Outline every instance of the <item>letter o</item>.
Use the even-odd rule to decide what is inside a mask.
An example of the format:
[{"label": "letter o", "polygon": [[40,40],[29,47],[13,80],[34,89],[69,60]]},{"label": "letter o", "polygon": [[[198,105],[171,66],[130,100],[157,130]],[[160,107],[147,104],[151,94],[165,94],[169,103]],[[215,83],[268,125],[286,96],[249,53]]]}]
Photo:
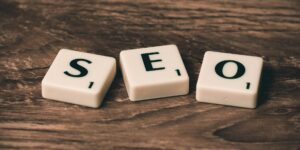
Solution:
[{"label": "letter o", "polygon": [[[240,77],[244,75],[245,71],[245,69],[244,65],[237,61],[233,60],[225,60],[220,62],[216,65],[215,70],[215,72],[221,77],[228,79],[235,79]],[[228,62],[232,62],[236,64],[237,66],[237,71],[235,75],[230,77],[224,75],[223,70],[224,65],[227,63],[230,63]]]}]

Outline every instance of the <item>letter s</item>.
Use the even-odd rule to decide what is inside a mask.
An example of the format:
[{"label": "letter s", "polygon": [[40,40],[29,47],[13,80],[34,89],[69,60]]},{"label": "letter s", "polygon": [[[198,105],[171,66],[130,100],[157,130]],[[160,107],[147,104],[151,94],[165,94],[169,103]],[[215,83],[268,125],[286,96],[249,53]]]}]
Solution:
[{"label": "letter s", "polygon": [[80,72],[80,73],[76,75],[77,74],[72,74],[67,71],[64,72],[64,74],[65,74],[72,77],[82,77],[88,74],[88,70],[77,63],[80,61],[83,61],[89,64],[93,63],[92,62],[88,60],[84,59],[74,59],[70,62],[70,66],[74,68]]}]

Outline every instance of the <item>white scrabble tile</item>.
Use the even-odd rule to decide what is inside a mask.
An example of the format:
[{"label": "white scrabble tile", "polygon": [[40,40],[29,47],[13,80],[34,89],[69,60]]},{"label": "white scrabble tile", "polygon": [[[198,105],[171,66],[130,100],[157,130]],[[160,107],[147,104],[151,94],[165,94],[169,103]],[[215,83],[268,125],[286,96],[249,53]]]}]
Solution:
[{"label": "white scrabble tile", "polygon": [[49,99],[92,107],[96,108],[100,105],[115,76],[116,68],[116,62],[114,58],[93,54],[64,49],[59,51],[56,57],[42,81],[42,96]]},{"label": "white scrabble tile", "polygon": [[178,49],[175,45],[168,45],[164,46],[159,46],[155,47],[143,48],[122,51],[120,54],[120,60],[123,77],[130,100],[134,101],[150,99],[165,97],[188,94],[189,88],[189,78],[183,62]]},{"label": "white scrabble tile", "polygon": [[242,55],[232,54],[208,51],[205,53],[197,84],[196,95],[197,101],[211,103],[227,105],[240,107],[251,108],[255,108],[257,103],[257,97],[260,79],[263,63],[263,59],[259,57]]}]

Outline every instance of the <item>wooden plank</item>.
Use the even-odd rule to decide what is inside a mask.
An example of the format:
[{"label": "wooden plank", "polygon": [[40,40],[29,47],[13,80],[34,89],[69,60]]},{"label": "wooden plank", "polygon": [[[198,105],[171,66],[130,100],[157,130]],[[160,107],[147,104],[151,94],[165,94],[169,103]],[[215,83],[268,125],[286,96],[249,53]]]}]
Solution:
[{"label": "wooden plank", "polygon": [[[0,149],[10,148],[15,149],[23,148],[48,149],[203,149],[300,149],[300,104],[299,100],[300,78],[300,2],[296,0],[268,0],[234,1],[224,0],[204,1],[182,0],[174,1],[168,0],[160,1],[156,0],[144,1],[115,0],[111,1],[57,1],[1,0],[0,6]],[[191,92],[187,95],[140,102],[129,102],[121,75],[120,70],[100,109],[95,109],[43,99],[41,95],[40,83],[47,70],[60,48],[66,48],[110,56],[118,58],[121,50],[142,47],[165,45],[163,44],[174,44],[178,45],[190,77]],[[260,106],[255,110],[200,103],[195,102],[195,87],[204,52],[208,50],[236,53],[263,57],[265,64],[259,99]]]}]

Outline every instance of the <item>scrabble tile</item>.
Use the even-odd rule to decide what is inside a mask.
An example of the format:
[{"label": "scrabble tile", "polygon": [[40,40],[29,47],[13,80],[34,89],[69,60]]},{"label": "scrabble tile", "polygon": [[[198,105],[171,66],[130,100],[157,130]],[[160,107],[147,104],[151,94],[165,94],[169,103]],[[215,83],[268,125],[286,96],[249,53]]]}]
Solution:
[{"label": "scrabble tile", "polygon": [[258,57],[241,55],[224,53],[208,51],[205,53],[197,84],[196,95],[197,101],[211,103],[227,105],[240,107],[251,108],[256,108],[257,99],[257,95],[259,86],[260,78],[262,70],[263,62],[262,58]]},{"label": "scrabble tile", "polygon": [[93,54],[64,49],[59,51],[59,52],[42,81],[42,97],[50,99],[70,103],[96,108],[100,105],[115,76],[116,70],[116,62],[114,58]]},{"label": "scrabble tile", "polygon": [[128,50],[122,51],[120,54],[120,60],[123,77],[130,100],[134,101],[150,99],[173,96],[180,95],[184,95],[188,93],[189,89],[189,78],[183,62],[178,49],[175,45],[167,45],[165,46],[161,46]]}]

